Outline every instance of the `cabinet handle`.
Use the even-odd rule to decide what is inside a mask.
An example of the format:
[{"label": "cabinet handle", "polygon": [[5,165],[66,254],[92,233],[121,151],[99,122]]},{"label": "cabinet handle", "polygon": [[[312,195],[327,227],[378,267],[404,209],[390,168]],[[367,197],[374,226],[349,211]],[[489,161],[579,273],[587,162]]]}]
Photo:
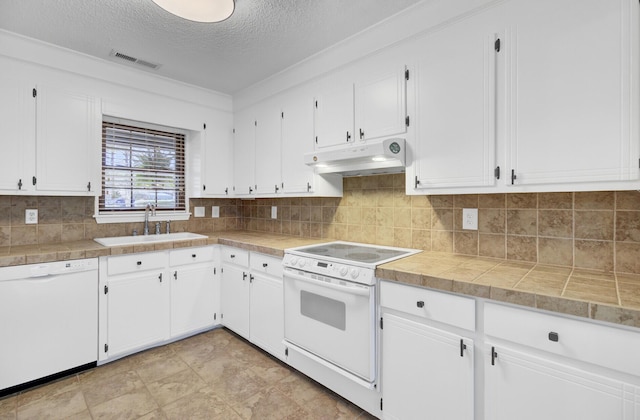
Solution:
[{"label": "cabinet handle", "polygon": [[252,283],[254,279],[254,276],[252,275],[249,276],[250,282],[251,283]]},{"label": "cabinet handle", "polygon": [[492,346],[491,349],[491,365],[494,366],[495,364],[495,358],[496,360],[498,356],[494,346]]},{"label": "cabinet handle", "polygon": [[230,257],[230,258],[234,258],[237,256],[235,254],[231,254]]},{"label": "cabinet handle", "polygon": [[196,254],[192,254],[192,258],[196,258],[197,255]]},{"label": "cabinet handle", "polygon": [[359,132],[359,136],[361,140],[364,138],[364,132],[360,127]]},{"label": "cabinet handle", "polygon": [[349,142],[351,138],[351,136],[349,132],[347,130],[346,135],[346,141]]},{"label": "cabinet handle", "polygon": [[515,171],[516,170],[512,169],[511,174],[511,184],[514,185],[515,181],[517,178],[516,173],[515,175]]},{"label": "cabinet handle", "polygon": [[247,276],[247,273],[243,272],[243,281],[246,280]]},{"label": "cabinet handle", "polygon": [[262,265],[265,269],[268,265],[268,263],[263,263]]},{"label": "cabinet handle", "polygon": [[177,280],[178,275],[176,270],[175,272],[174,270],[174,275],[173,275],[175,280]]},{"label": "cabinet handle", "polygon": [[466,350],[467,346],[464,342],[463,339],[460,339],[460,357],[464,357],[464,350]]},{"label": "cabinet handle", "polygon": [[249,186],[249,193],[250,195],[253,191],[253,190],[251,186]]},{"label": "cabinet handle", "polygon": [[556,332],[549,332],[548,335],[548,339],[553,342],[558,342],[559,340],[559,334]]},{"label": "cabinet handle", "polygon": [[160,272],[158,279],[159,277],[159,281],[162,282],[163,278],[163,274],[161,273]]},{"label": "cabinet handle", "polygon": [[22,184],[22,179],[19,179],[18,185],[18,189],[21,190],[23,183]]},{"label": "cabinet handle", "polygon": [[423,308],[425,304],[424,305],[424,301],[417,301],[417,307],[419,308]]},{"label": "cabinet handle", "polygon": [[142,261],[138,261],[135,263],[139,266],[141,266],[142,265]]}]

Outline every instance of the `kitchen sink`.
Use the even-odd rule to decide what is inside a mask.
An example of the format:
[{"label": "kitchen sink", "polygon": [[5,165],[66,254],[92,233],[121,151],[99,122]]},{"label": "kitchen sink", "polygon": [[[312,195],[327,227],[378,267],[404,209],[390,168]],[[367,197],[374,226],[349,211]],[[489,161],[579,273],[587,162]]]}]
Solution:
[{"label": "kitchen sink", "polygon": [[94,238],[95,241],[104,246],[118,246],[165,242],[184,240],[203,239],[208,238],[208,236],[189,232],[175,232],[177,233],[141,235],[131,236],[106,237],[102,238]]}]

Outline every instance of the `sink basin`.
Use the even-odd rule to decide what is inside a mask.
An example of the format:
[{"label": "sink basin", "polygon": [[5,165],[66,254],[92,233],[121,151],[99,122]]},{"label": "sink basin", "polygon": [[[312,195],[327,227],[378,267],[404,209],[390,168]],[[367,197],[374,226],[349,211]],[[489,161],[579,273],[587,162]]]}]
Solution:
[{"label": "sink basin", "polygon": [[112,237],[98,238],[94,238],[95,241],[104,246],[117,246],[132,245],[150,243],[154,243],[174,241],[209,238],[207,236],[188,232],[175,232],[177,233],[161,234],[157,235],[155,234],[145,235]]}]

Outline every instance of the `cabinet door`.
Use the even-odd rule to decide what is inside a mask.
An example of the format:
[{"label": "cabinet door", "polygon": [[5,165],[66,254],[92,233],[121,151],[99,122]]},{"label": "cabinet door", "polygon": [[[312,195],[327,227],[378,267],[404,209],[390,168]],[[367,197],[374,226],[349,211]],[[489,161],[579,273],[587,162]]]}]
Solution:
[{"label": "cabinet door", "polygon": [[320,148],[332,146],[346,145],[354,142],[355,138],[353,130],[354,124],[354,88],[352,83],[347,84],[338,84],[337,86],[329,87],[315,98],[315,109],[314,113],[315,135],[316,148]]},{"label": "cabinet door", "polygon": [[234,127],[234,190],[236,195],[247,195],[255,193],[255,148],[256,120],[252,109],[240,112],[235,115]]},{"label": "cabinet door", "polygon": [[171,337],[175,337],[215,325],[216,321],[214,318],[215,312],[214,304],[215,300],[214,268],[212,263],[211,265],[199,265],[195,267],[183,266],[171,269]]},{"label": "cabinet door", "polygon": [[277,279],[266,275],[251,273],[250,312],[250,340],[254,343],[278,358],[284,359],[285,355],[285,346],[282,344],[284,337],[283,283],[281,278]]},{"label": "cabinet door", "polygon": [[286,98],[283,105],[282,132],[282,192],[287,193],[313,192],[314,169],[305,164],[303,157],[305,153],[309,153],[314,150],[313,127],[313,101],[311,97],[301,95]]},{"label": "cabinet door", "polygon": [[3,77],[0,81],[0,125],[2,132],[0,139],[2,150],[0,157],[0,192],[13,193],[22,190],[33,190],[32,178],[35,174],[33,165],[35,153],[35,101],[32,95],[32,88],[18,82],[12,79]]},{"label": "cabinet door", "polygon": [[[507,168],[516,175],[513,184],[520,185],[626,180],[638,178],[638,140],[632,129],[632,121],[638,119],[638,110],[630,106],[637,103],[634,75],[637,71],[637,60],[632,60],[632,54],[637,54],[637,34],[631,29],[637,24],[638,2],[630,0],[543,0],[534,2],[517,0],[506,4],[510,22],[505,42],[507,56]],[[507,177],[508,185],[512,183],[511,178]]]},{"label": "cabinet door", "polygon": [[495,52],[494,11],[490,10],[458,22],[428,36],[418,42],[420,58],[416,84],[417,98],[415,178],[407,180],[418,190],[444,188],[484,186],[494,185],[495,152],[496,142],[494,123],[496,114],[495,103]]},{"label": "cabinet door", "polygon": [[100,111],[95,99],[86,95],[57,89],[47,86],[39,86],[37,90],[36,159],[37,191],[54,192],[83,193],[89,195],[98,195],[100,190],[100,166],[101,123]]},{"label": "cabinet door", "polygon": [[485,378],[485,418],[493,420],[537,420],[541,419],[552,420],[578,419],[585,420],[626,420],[637,419],[640,414],[639,406],[635,402],[640,388],[632,385],[577,369],[565,364],[557,363],[522,352],[499,346],[493,346],[489,343],[486,347]]},{"label": "cabinet door", "polygon": [[255,145],[256,173],[255,172],[256,193],[263,194],[274,194],[281,190],[281,124],[282,114],[280,107],[276,106],[271,103],[267,103],[260,106],[257,119]]},{"label": "cabinet door", "polygon": [[249,296],[250,288],[248,268],[243,268],[232,265],[224,264],[221,282],[221,292],[222,300],[221,302],[222,322],[225,326],[242,336],[249,339]]},{"label": "cabinet door", "polygon": [[204,196],[224,196],[232,193],[233,183],[233,166],[234,162],[233,151],[233,138],[231,118],[229,120],[215,122],[211,122],[207,125],[207,129],[203,132],[203,144],[204,158],[202,164],[204,181],[202,187]]},{"label": "cabinet door", "polygon": [[125,354],[167,339],[169,334],[170,293],[168,280],[162,271],[151,271],[144,273],[117,277],[108,281],[107,305],[108,309],[107,341],[109,357]]},{"label": "cabinet door", "polygon": [[383,413],[385,419],[428,419],[467,420],[474,418],[474,364],[473,343],[471,339],[465,338],[393,315],[385,314],[382,335],[382,388],[384,407]]},{"label": "cabinet door", "polygon": [[381,62],[368,72],[366,77],[359,80],[355,86],[355,135],[357,140],[366,140],[396,135],[404,135],[406,131],[406,79],[405,74],[406,66]]}]

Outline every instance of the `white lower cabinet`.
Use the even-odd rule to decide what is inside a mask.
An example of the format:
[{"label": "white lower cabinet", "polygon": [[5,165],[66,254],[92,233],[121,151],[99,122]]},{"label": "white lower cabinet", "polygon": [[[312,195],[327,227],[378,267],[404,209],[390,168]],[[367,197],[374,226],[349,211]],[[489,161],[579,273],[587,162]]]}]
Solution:
[{"label": "white lower cabinet", "polygon": [[484,366],[485,420],[535,419],[558,420],[572,419],[591,420],[628,420],[640,418],[640,379],[637,374],[640,364],[637,357],[640,347],[640,333],[612,326],[603,326],[588,322],[486,302],[484,311],[485,321],[485,361]]},{"label": "white lower cabinet", "polygon": [[100,257],[99,339],[99,362],[108,361],[215,326],[217,322],[219,285],[213,247],[199,247],[155,252],[104,257]]},{"label": "white lower cabinet", "polygon": [[[474,418],[474,343],[472,339],[458,333],[455,324],[475,326],[475,301],[471,299],[383,281],[380,290],[380,298],[383,321],[381,359],[381,377],[384,419],[427,419],[468,420]],[[443,308],[458,309],[457,313],[451,318],[451,313]]]},{"label": "white lower cabinet", "polygon": [[382,373],[383,413],[385,419],[428,419],[467,420],[473,418],[474,408],[474,362],[473,341],[445,331],[393,315],[385,315],[382,345]]},{"label": "white lower cabinet", "polygon": [[222,252],[223,270],[221,292],[223,298],[222,303],[222,323],[228,328],[277,357],[284,360],[285,347],[282,343],[284,335],[283,285],[281,259],[274,257],[230,247],[223,247]]},{"label": "white lower cabinet", "polygon": [[570,363],[557,363],[543,357],[537,357],[528,352],[518,351],[505,346],[493,345],[489,341],[486,345],[487,360],[485,364],[485,419],[498,420],[537,420],[541,419],[550,420],[578,419],[583,420],[626,420],[637,419],[640,414],[640,387],[618,380],[573,367]]}]

